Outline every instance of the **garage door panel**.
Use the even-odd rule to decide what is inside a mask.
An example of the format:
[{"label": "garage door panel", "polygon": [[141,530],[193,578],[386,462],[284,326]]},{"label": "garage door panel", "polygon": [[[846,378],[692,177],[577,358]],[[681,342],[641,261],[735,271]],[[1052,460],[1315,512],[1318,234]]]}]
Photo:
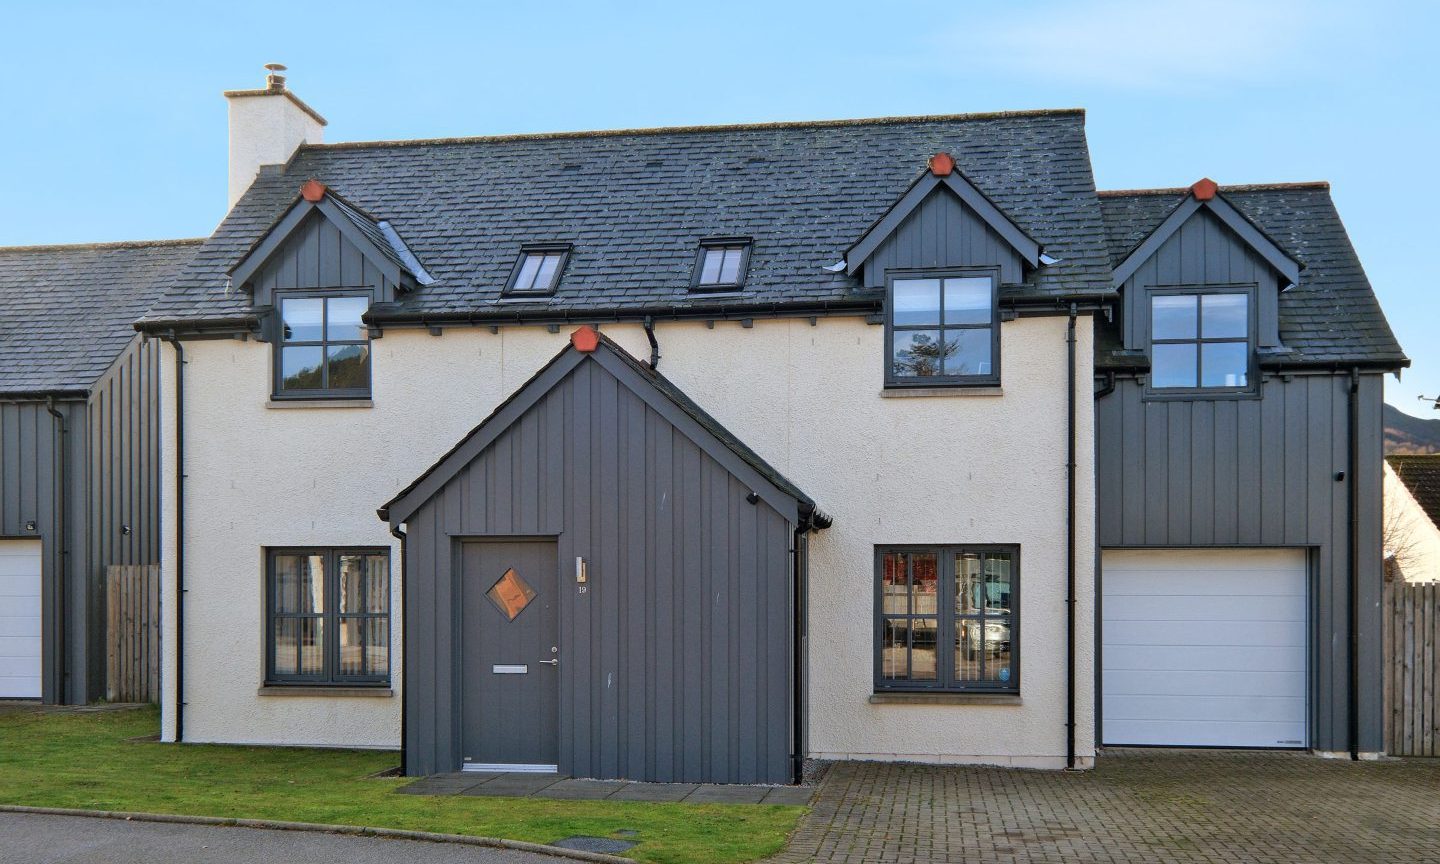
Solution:
[{"label": "garage door panel", "polygon": [[33,572],[4,574],[0,574],[0,604],[8,605],[10,601],[37,595],[40,576],[38,569]]},{"label": "garage door panel", "polygon": [[1275,672],[1255,672],[1240,676],[1230,672],[1126,670],[1107,670],[1102,681],[1102,694],[1105,698],[1107,718],[1111,707],[1108,700],[1113,696],[1142,695],[1200,695],[1229,694],[1237,696],[1273,696],[1305,698],[1307,689],[1305,680],[1291,671]]},{"label": "garage door panel", "polygon": [[2,617],[10,619],[29,619],[39,623],[41,612],[41,598],[36,595],[27,597],[4,598],[0,599],[0,603],[4,608]]},{"label": "garage door panel", "polygon": [[1299,672],[1305,668],[1305,649],[1288,647],[1251,647],[1218,645],[1140,646],[1106,645],[1103,655],[1106,670],[1142,669],[1149,670],[1227,672],[1244,674],[1250,672]]},{"label": "garage door panel", "polygon": [[1111,595],[1107,590],[1104,599],[1103,617],[1105,621],[1118,620],[1188,620],[1193,621],[1216,620],[1231,620],[1263,622],[1304,620],[1303,595],[1276,596],[1272,595],[1215,597],[1177,594],[1144,596],[1134,595]]},{"label": "garage door panel", "polygon": [[1302,621],[1266,623],[1260,627],[1254,622],[1228,620],[1175,622],[1169,621],[1105,620],[1105,640],[1108,645],[1196,645],[1219,644],[1265,647],[1304,647],[1306,643],[1306,624]]},{"label": "garage door panel", "polygon": [[0,698],[37,698],[41,696],[41,543],[36,540],[0,540]]},{"label": "garage door panel", "polygon": [[[1263,721],[1228,721],[1140,720],[1114,721],[1114,729],[1107,718],[1105,730],[1107,741],[1135,745],[1221,747],[1295,747],[1304,745],[1306,732],[1303,722],[1282,723]],[[1182,745],[1177,739],[1183,739]]]},{"label": "garage door panel", "polygon": [[1223,570],[1207,568],[1199,570],[1152,569],[1146,570],[1112,570],[1107,567],[1105,574],[1107,596],[1136,595],[1169,595],[1176,594],[1225,597],[1240,595],[1256,596],[1261,595],[1302,596],[1306,593],[1306,581],[1303,574],[1281,574],[1257,568]]},{"label": "garage door panel", "polygon": [[1191,721],[1225,721],[1239,717],[1248,721],[1291,722],[1304,711],[1304,697],[1256,696],[1199,696],[1187,694],[1182,695],[1145,695],[1107,696],[1109,715],[1113,720],[1164,720],[1168,718],[1183,717]]}]

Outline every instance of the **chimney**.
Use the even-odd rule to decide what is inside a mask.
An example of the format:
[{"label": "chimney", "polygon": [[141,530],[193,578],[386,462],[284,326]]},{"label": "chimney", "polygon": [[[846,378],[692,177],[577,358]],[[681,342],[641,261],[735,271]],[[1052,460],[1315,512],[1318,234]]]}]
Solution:
[{"label": "chimney", "polygon": [[264,89],[226,91],[224,95],[228,103],[229,127],[228,206],[232,207],[252,183],[261,166],[286,163],[301,144],[322,142],[326,120],[286,88],[285,66],[277,63],[265,64],[267,75]]}]

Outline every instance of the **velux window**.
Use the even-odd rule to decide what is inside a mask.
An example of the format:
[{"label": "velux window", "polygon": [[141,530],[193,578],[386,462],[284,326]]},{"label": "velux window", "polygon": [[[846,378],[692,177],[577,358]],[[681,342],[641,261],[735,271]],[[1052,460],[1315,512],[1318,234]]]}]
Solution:
[{"label": "velux window", "polygon": [[390,597],[389,552],[383,549],[302,548],[269,550],[266,583],[267,609],[267,682],[274,684],[348,685],[383,684],[389,681],[389,601]]},{"label": "velux window", "polygon": [[933,275],[891,278],[887,308],[887,360],[886,383],[891,386],[958,384],[995,384],[999,382],[999,336],[996,280],[992,274]]},{"label": "velux window", "polygon": [[508,295],[551,295],[557,287],[569,253],[569,246],[562,244],[528,246],[522,249],[505,292]]},{"label": "velux window", "polygon": [[1012,546],[940,546],[879,549],[877,555],[875,682],[876,690],[919,690],[1019,692],[1019,548]]},{"label": "velux window", "polygon": [[281,335],[277,341],[276,396],[293,398],[344,397],[364,397],[370,395],[370,351],[369,330],[361,319],[370,302],[369,295],[304,293],[282,296],[280,300]]},{"label": "velux window", "polygon": [[1215,390],[1241,391],[1248,388],[1250,377],[1250,337],[1249,294],[1243,292],[1158,293],[1151,296],[1151,388],[1156,391]]},{"label": "velux window", "polygon": [[696,261],[693,287],[698,290],[734,290],[743,286],[748,266],[750,240],[742,238],[727,238],[702,241]]}]

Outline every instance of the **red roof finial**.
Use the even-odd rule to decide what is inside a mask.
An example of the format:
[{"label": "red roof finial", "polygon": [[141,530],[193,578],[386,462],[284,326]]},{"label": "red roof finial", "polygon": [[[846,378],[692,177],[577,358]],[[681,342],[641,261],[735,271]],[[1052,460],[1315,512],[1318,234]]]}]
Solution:
[{"label": "red roof finial", "polygon": [[323,199],[327,191],[327,187],[321,182],[313,178],[307,180],[302,186],[300,191],[303,198],[308,202],[313,203],[317,203]]},{"label": "red roof finial", "polygon": [[955,167],[955,161],[951,155],[943,151],[935,154],[928,160],[928,166],[932,173],[939,177],[949,176],[953,171]]},{"label": "red roof finial", "polygon": [[592,326],[584,325],[572,332],[571,337],[572,346],[578,351],[584,353],[592,353],[597,349],[599,342],[599,334]]},{"label": "red roof finial", "polygon": [[1217,193],[1218,189],[1218,185],[1212,180],[1207,177],[1199,180],[1192,185],[1191,192],[1198,201],[1207,201],[1213,199]]}]

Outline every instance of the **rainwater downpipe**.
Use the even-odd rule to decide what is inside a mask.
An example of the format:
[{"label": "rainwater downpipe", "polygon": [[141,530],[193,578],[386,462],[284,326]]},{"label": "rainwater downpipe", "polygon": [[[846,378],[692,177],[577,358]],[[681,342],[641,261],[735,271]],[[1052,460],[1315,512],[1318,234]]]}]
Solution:
[{"label": "rainwater downpipe", "polygon": [[1067,679],[1066,768],[1072,771],[1076,766],[1076,529],[1075,517],[1077,493],[1076,470],[1076,418],[1077,404],[1076,333],[1077,307],[1071,303],[1066,337],[1068,358],[1067,369],[1067,601]]},{"label": "rainwater downpipe", "polygon": [[406,624],[405,619],[408,615],[407,533],[396,526],[391,526],[390,533],[400,541],[401,616],[402,667],[401,672],[401,761],[400,770],[401,776],[409,776],[408,743],[408,692],[410,657],[408,633],[410,628]]},{"label": "rainwater downpipe", "polygon": [[[58,690],[55,695],[56,704],[67,704],[71,702],[69,690],[71,671],[70,665],[71,655],[67,642],[67,560],[69,552],[66,449],[68,441],[68,428],[64,414],[56,408],[54,396],[48,396],[46,404],[47,412],[51,415],[58,440],[52,459],[56,485],[54,518],[55,534],[58,542],[57,569],[55,583],[57,613],[55,619],[57,665],[61,671]],[[79,702],[86,701],[83,695]]]},{"label": "rainwater downpipe", "polygon": [[184,743],[184,713],[185,709],[184,688],[185,533],[185,455],[184,414],[184,368],[186,364],[183,345],[172,330],[159,338],[171,345],[175,352],[175,513],[176,594],[175,607],[175,651],[176,659],[175,714],[176,718],[175,743]]},{"label": "rainwater downpipe", "polygon": [[1348,466],[1347,503],[1349,575],[1347,582],[1348,634],[1347,666],[1348,680],[1347,719],[1347,734],[1350,759],[1359,760],[1359,668],[1358,659],[1360,619],[1358,605],[1359,592],[1358,505],[1357,485],[1359,464],[1358,445],[1360,376],[1358,368],[1351,369],[1348,397]]},{"label": "rainwater downpipe", "polygon": [[651,349],[651,353],[649,363],[651,369],[656,370],[661,359],[661,355],[658,340],[655,333],[653,317],[646,316],[643,323],[643,327],[647,337]]}]

